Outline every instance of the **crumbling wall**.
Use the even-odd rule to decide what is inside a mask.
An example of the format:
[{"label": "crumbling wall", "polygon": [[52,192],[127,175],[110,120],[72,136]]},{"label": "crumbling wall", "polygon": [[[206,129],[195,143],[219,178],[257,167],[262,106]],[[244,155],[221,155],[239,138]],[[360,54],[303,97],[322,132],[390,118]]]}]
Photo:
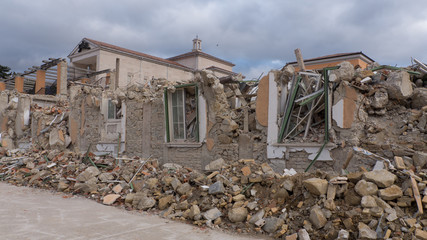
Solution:
[{"label": "crumbling wall", "polygon": [[[265,161],[265,138],[266,140],[265,128],[258,123],[255,116],[255,102],[248,99],[243,98],[238,84],[232,82],[227,84],[221,84],[219,79],[213,75],[210,71],[202,71],[196,78],[201,84],[203,94],[207,102],[208,120],[206,146],[207,152],[212,160],[222,158],[228,161],[238,159],[255,159],[259,161]],[[240,105],[236,104],[237,101]]]},{"label": "crumbling wall", "polygon": [[[424,112],[410,108],[412,99],[413,85],[409,73],[405,70],[390,70],[380,69],[376,71],[357,69],[353,77],[340,83],[340,86],[344,85],[352,88],[357,91],[357,105],[354,117],[354,123],[347,129],[334,126],[336,137],[335,141],[340,144],[335,151],[335,156],[338,151],[348,152],[347,146],[359,146],[384,158],[392,159],[396,156],[405,157],[413,166],[412,155],[418,151],[426,151],[423,130],[426,124],[423,120]],[[367,168],[372,168],[378,159],[374,159],[364,156],[355,156],[349,160],[347,171],[357,171],[361,165]],[[333,158],[342,164],[336,164],[336,171],[344,164],[343,158],[335,157]],[[417,143],[417,151],[413,143]]]},{"label": "crumbling wall", "polygon": [[7,91],[7,90],[0,93],[0,113],[1,141],[1,145],[7,149],[13,149],[15,146],[15,121],[17,113],[18,97],[17,98],[18,93],[15,91]]},{"label": "crumbling wall", "polygon": [[162,162],[166,162],[170,159],[168,159],[164,156],[165,144],[165,138],[166,140],[165,131],[165,121],[164,104],[162,99],[157,99],[150,104],[151,111],[150,127],[151,131],[151,141],[148,143],[150,148],[150,153],[157,158]]},{"label": "crumbling wall", "polygon": [[[126,126],[126,155],[135,155],[156,158],[161,164],[169,162],[192,167],[198,169],[202,169],[212,161],[221,158],[227,161],[237,160],[243,158],[255,159],[261,161],[265,161],[265,134],[262,127],[255,120],[255,106],[243,105],[231,107],[232,102],[236,103],[238,98],[243,104],[247,101],[237,94],[240,92],[238,82],[231,83],[232,85],[221,84],[219,79],[209,71],[202,71],[197,75],[195,83],[199,86],[200,97],[198,101],[206,101],[206,109],[202,107],[199,114],[207,114],[206,127],[200,122],[200,132],[206,130],[206,139],[202,133],[200,142],[185,141],[181,142],[166,142],[166,124],[165,105],[163,95],[164,88],[174,91],[175,87],[165,81],[157,81],[139,90],[136,86],[131,88],[124,92],[127,107]],[[199,106],[204,106],[204,103]]]},{"label": "crumbling wall", "polygon": [[305,170],[307,167],[309,163],[309,157],[308,159],[309,154],[305,151],[297,151],[293,152],[290,152],[289,154],[288,161],[286,161],[286,168],[289,169],[293,168],[294,169],[297,171],[301,172]]},{"label": "crumbling wall", "polygon": [[126,102],[127,107],[126,122],[127,123],[126,128],[126,152],[134,155],[141,156],[143,155],[143,137],[138,137],[143,135],[150,134],[150,133],[143,131],[143,121],[145,117],[143,114],[143,105],[142,101],[139,101],[134,99]]},{"label": "crumbling wall", "polygon": [[11,91],[7,90],[0,93],[0,106],[1,144],[5,149],[10,150],[16,148],[25,149],[34,148],[46,150],[51,149],[55,149],[64,150],[69,146],[71,141],[67,125],[69,113],[68,103],[55,96],[31,95],[19,93],[15,90]]},{"label": "crumbling wall", "polygon": [[[329,89],[331,93],[330,102],[331,119],[328,142],[330,146],[325,147],[332,160],[323,161],[322,156],[311,168],[339,172],[344,169],[348,171],[357,171],[362,166],[370,170],[381,157],[388,159],[396,157],[401,157],[410,165],[422,167],[424,160],[415,161],[414,158],[421,159],[425,158],[413,156],[424,156],[426,151],[425,130],[427,121],[426,108],[422,108],[427,104],[422,84],[413,84],[422,78],[419,73],[406,69],[401,69],[393,67],[376,65],[370,66],[366,69],[354,68],[349,62],[342,62],[339,69],[331,71],[329,75]],[[301,135],[296,135],[291,139],[275,148],[279,156],[281,152],[285,162],[281,164],[276,160],[280,158],[272,159],[273,165],[281,166],[287,168],[293,168],[298,171],[302,171],[307,167],[311,160],[307,159],[310,152],[297,150],[304,149]],[[278,92],[277,101],[278,113],[283,113],[284,109],[282,109],[284,102],[280,94],[288,96],[290,92],[287,84],[281,84],[282,78],[292,79],[292,71],[289,66],[273,76],[277,84],[269,84],[275,86],[274,92]],[[308,135],[306,141],[321,144],[323,140],[322,128],[317,135]],[[376,154],[376,158],[357,153],[350,155],[354,147],[359,147]],[[286,150],[292,148],[297,151]],[[299,142],[302,147],[297,147]],[[316,129],[316,125],[310,128]],[[319,115],[314,117],[319,119]]]},{"label": "crumbling wall", "polygon": [[[258,123],[255,117],[255,105],[250,96],[243,96],[250,87],[243,85],[235,78],[231,78],[224,84],[210,71],[201,71],[195,81],[186,81],[172,84],[164,79],[154,79],[145,85],[134,85],[113,90],[95,86],[81,85],[73,85],[69,90],[69,102],[57,100],[52,101],[53,106],[32,106],[30,134],[28,139],[32,139],[34,147],[44,149],[57,149],[62,151],[68,148],[78,152],[86,152],[91,145],[91,152],[116,152],[118,148],[118,136],[114,136],[108,133],[107,125],[111,123],[106,110],[111,102],[116,106],[125,106],[120,119],[113,119],[121,122],[124,126],[121,139],[123,155],[132,156],[152,157],[162,163],[171,162],[201,170],[212,161],[221,158],[229,162],[240,159],[255,159],[259,161],[265,161],[265,128]],[[192,83],[197,84],[199,90],[200,142],[166,142],[166,121],[164,89],[173,90],[177,84],[185,84]],[[18,104],[12,101],[7,112],[8,116],[12,117],[14,121],[5,120],[7,132],[15,136],[16,119],[23,119],[24,112],[17,114]],[[207,119],[202,119],[205,114]],[[120,117],[118,111],[116,117]]]},{"label": "crumbling wall", "polygon": [[105,126],[102,117],[99,106],[99,102],[95,103],[93,98],[91,96],[87,96],[81,99],[80,111],[81,115],[81,127],[79,132],[81,141],[81,151],[85,151],[90,144],[96,143],[101,141],[101,132]]},{"label": "crumbling wall", "polygon": [[70,120],[68,124],[70,131],[71,140],[75,151],[86,151],[91,144],[94,152],[96,144],[101,140],[101,133],[105,126],[103,115],[102,116],[100,109],[102,92],[100,88],[83,87],[78,85],[76,86],[72,86],[70,90],[71,91],[70,96],[72,97],[72,101],[70,101]]}]

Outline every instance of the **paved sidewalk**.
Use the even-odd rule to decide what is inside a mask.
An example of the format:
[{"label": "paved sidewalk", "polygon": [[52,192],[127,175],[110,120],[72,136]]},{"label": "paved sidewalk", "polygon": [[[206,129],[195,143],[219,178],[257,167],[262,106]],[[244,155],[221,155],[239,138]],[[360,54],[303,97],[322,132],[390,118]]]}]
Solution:
[{"label": "paved sidewalk", "polygon": [[24,187],[17,187],[0,181],[0,239],[17,239],[21,240],[28,239],[68,239],[145,239],[231,239],[255,239],[245,235],[232,235],[217,231],[202,229],[186,224],[164,219],[144,213],[131,212],[103,205],[81,197],[64,198],[62,193],[53,193],[48,191]]}]

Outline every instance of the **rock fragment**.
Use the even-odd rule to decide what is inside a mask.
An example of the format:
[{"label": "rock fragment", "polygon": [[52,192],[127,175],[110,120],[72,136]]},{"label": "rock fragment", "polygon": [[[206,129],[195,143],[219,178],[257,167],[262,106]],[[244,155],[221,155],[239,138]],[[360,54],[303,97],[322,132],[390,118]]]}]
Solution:
[{"label": "rock fragment", "polygon": [[258,221],[264,217],[265,213],[264,209],[262,209],[260,210],[250,218],[249,223],[254,224]]},{"label": "rock fragment", "polygon": [[359,222],[358,227],[359,232],[359,236],[358,239],[377,239],[377,236],[375,231],[374,231],[365,224],[361,222]]},{"label": "rock fragment", "polygon": [[235,208],[231,209],[228,213],[228,219],[232,222],[234,223],[239,222],[243,222],[246,218],[248,214],[248,213],[247,209],[243,207],[238,207],[240,208]]},{"label": "rock fragment", "polygon": [[205,170],[210,171],[220,170],[225,164],[225,162],[223,158],[218,158],[220,159],[217,159],[209,163],[209,164],[205,166]]},{"label": "rock fragment", "polygon": [[89,166],[91,167],[86,168],[86,170],[81,173],[77,176],[76,180],[82,182],[88,181],[90,179],[99,175],[100,173],[99,169],[93,166]]},{"label": "rock fragment", "polygon": [[317,178],[311,178],[303,181],[303,184],[306,189],[311,193],[317,195],[325,195],[327,191],[328,183],[326,180]]},{"label": "rock fragment", "polygon": [[216,182],[210,186],[209,187],[209,194],[220,194],[224,193],[225,189],[223,185],[222,181],[218,181]]},{"label": "rock fragment", "polygon": [[319,229],[323,227],[327,222],[327,220],[322,210],[318,206],[314,206],[310,211],[310,216],[309,218],[311,222],[316,229]]},{"label": "rock fragment", "polygon": [[214,208],[212,209],[211,209],[207,211],[202,214],[205,219],[208,220],[214,220],[222,216],[221,210],[220,212],[218,208]]},{"label": "rock fragment", "polygon": [[108,194],[110,195],[106,195],[103,200],[103,204],[108,205],[110,205],[114,203],[120,196],[119,194]]},{"label": "rock fragment", "polygon": [[378,187],[385,188],[390,186],[397,180],[397,176],[384,169],[380,170],[377,170],[364,173],[364,176],[367,181],[370,181],[375,183]]},{"label": "rock fragment", "polygon": [[192,188],[190,184],[189,183],[185,183],[181,185],[177,188],[177,192],[181,195],[188,195],[191,191]]},{"label": "rock fragment", "polygon": [[265,220],[265,224],[262,229],[266,232],[268,233],[272,233],[276,231],[280,228],[280,226],[284,224],[284,220],[280,218],[274,217],[270,217],[266,219]]},{"label": "rock fragment", "polygon": [[378,186],[374,183],[370,182],[368,182],[362,179],[363,180],[358,181],[354,188],[355,191],[361,196],[373,195],[377,194],[378,190]]},{"label": "rock fragment", "polygon": [[410,78],[409,73],[403,70],[401,71],[392,71],[388,76],[386,82],[385,80],[385,85],[387,89],[388,94],[391,99],[402,100],[406,99],[412,96],[413,92],[412,82],[411,82]]},{"label": "rock fragment", "polygon": [[380,197],[384,200],[388,201],[389,200],[393,200],[398,198],[402,196],[403,194],[402,189],[399,187],[395,185],[393,185],[387,188],[383,189],[382,188],[379,192],[379,197]]},{"label": "rock fragment", "polygon": [[298,232],[298,239],[301,240],[310,240],[310,237],[306,229],[300,229]]}]

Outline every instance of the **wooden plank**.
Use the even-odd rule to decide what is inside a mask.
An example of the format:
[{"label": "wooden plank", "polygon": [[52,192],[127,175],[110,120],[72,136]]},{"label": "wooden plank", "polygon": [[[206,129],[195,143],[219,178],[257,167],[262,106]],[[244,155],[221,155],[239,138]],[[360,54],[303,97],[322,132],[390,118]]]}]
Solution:
[{"label": "wooden plank", "polygon": [[348,165],[349,165],[350,161],[353,157],[354,156],[354,152],[352,148],[347,155],[346,161],[345,162],[343,166],[343,169],[347,169]]},{"label": "wooden plank", "polygon": [[411,182],[413,190],[413,194],[417,204],[418,210],[422,215],[423,213],[423,208],[421,198],[418,187],[417,188],[417,183],[414,178],[414,173],[411,169],[410,172],[409,170],[410,174]]},{"label": "wooden plank", "polygon": [[[298,65],[299,69],[299,72],[305,72],[306,70],[301,51],[298,47],[297,49],[294,50]],[[308,87],[309,83],[309,79],[307,75],[302,75],[302,77],[304,85]]]}]

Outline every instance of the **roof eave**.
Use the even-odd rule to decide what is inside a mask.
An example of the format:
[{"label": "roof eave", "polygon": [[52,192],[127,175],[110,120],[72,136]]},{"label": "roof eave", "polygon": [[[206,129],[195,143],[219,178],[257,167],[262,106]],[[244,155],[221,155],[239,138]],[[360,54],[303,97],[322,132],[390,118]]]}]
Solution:
[{"label": "roof eave", "polygon": [[[372,63],[375,62],[375,61],[362,52],[354,52],[356,53],[351,53],[339,56],[333,56],[323,57],[312,59],[310,59],[304,60],[304,63],[316,64],[317,63],[323,63],[333,59],[333,60],[337,61],[342,60],[346,60],[350,58],[348,57],[356,56],[368,63]],[[287,65],[296,65],[297,63],[297,61],[292,61],[294,62],[289,62],[285,64]]]},{"label": "roof eave", "polygon": [[188,71],[193,71],[193,69],[186,67],[182,65],[178,65],[178,63],[169,63],[154,59],[136,54],[108,47],[104,46],[100,46],[100,49],[106,51],[117,53],[124,55],[126,55],[139,59],[143,59],[143,60],[159,64],[177,68]]},{"label": "roof eave", "polygon": [[218,62],[234,67],[236,65],[230,62],[219,58],[203,52],[195,51],[191,51],[193,52],[188,52],[180,55],[169,58],[167,58],[167,60],[176,61],[181,59],[188,58],[194,56],[202,56]]}]

